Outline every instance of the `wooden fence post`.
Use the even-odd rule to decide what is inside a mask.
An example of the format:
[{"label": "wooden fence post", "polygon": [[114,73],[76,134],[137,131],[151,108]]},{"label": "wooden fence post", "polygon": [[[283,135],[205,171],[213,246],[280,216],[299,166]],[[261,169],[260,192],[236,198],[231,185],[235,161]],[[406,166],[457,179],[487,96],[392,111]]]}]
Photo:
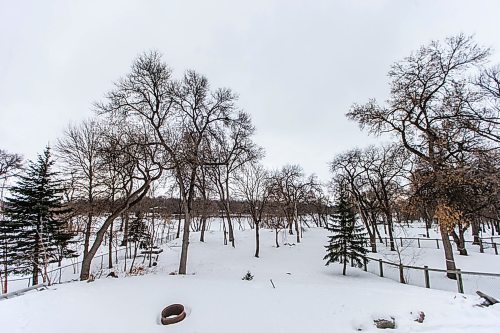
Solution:
[{"label": "wooden fence post", "polygon": [[430,280],[428,266],[424,266],[424,272],[425,282],[425,286],[426,288],[430,288]]},{"label": "wooden fence post", "polygon": [[418,244],[418,248],[420,248],[421,247],[420,242],[420,238],[417,238]]},{"label": "wooden fence post", "polygon": [[484,253],[484,248],[483,243],[481,238],[479,243],[480,247],[480,253]]},{"label": "wooden fence post", "polygon": [[385,246],[388,246],[387,237],[384,237],[385,241]]},{"label": "wooden fence post", "polygon": [[400,281],[400,283],[406,284],[405,283],[404,276],[403,265],[401,264],[399,264]]},{"label": "wooden fence post", "polygon": [[439,249],[439,241],[437,238],[436,241],[437,249]]},{"label": "wooden fence post", "polygon": [[459,269],[456,270],[456,274],[457,282],[458,292],[463,294],[464,292],[462,277],[461,270]]},{"label": "wooden fence post", "polygon": [[496,255],[498,255],[498,250],[496,242],[493,242],[493,246],[495,254]]},{"label": "wooden fence post", "polygon": [[400,238],[400,243],[402,247],[403,245],[403,240],[401,236]]},{"label": "wooden fence post", "polygon": [[379,271],[380,277],[381,277],[385,276],[383,274],[383,264],[382,259],[379,259]]},{"label": "wooden fence post", "polygon": [[366,273],[367,269],[367,261],[368,261],[366,257],[363,257],[364,266],[364,270]]}]

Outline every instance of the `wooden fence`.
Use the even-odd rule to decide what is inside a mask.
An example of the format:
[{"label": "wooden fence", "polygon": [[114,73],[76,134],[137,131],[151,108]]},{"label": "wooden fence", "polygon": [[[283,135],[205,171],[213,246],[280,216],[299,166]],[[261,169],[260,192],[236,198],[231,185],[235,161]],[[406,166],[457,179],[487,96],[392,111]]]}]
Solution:
[{"label": "wooden fence", "polygon": [[[456,279],[456,288],[459,293],[464,293],[464,282],[463,276],[472,276],[496,278],[500,287],[500,274],[494,273],[467,271],[462,271],[461,269],[451,270],[431,268],[427,266],[420,267],[400,264],[368,256],[364,256],[364,270],[367,271],[368,262],[375,262],[378,267],[377,272],[372,272],[384,278],[384,265],[387,265],[396,269],[399,273],[399,282],[404,283],[408,283],[405,279],[404,275],[404,270],[416,270],[422,272],[423,284],[426,288],[431,288],[431,281],[430,272],[435,272],[454,275]],[[438,238],[399,237],[394,238],[394,242],[398,242],[398,245],[404,246],[404,241],[415,241],[419,249],[426,242],[431,242],[435,245],[436,249],[440,249],[440,242],[442,245],[442,239]],[[492,236],[494,237],[480,238],[479,244],[474,244],[479,246],[480,253],[485,253],[485,248],[489,247],[489,248],[493,249],[493,254],[498,255],[498,249],[500,242],[500,236]],[[388,237],[383,237],[382,239],[384,244],[388,247],[390,241]],[[370,238],[364,238],[367,247],[370,246]],[[465,242],[473,244],[473,241],[467,241]],[[380,240],[377,236],[377,242]]]},{"label": "wooden fence", "polygon": [[[431,268],[427,266],[422,267],[399,264],[392,262],[367,256],[363,256],[364,267],[364,271],[368,271],[368,264],[370,261],[378,263],[378,274],[380,277],[384,277],[384,264],[389,266],[393,266],[399,270],[400,283],[407,283],[404,277],[403,270],[416,270],[421,271],[424,282],[426,288],[431,288],[430,272],[437,272],[446,274],[450,273],[456,276],[457,291],[460,293],[464,293],[464,288],[463,275],[469,275],[491,277],[500,279],[500,274],[498,273],[477,272],[471,271],[462,271],[461,269],[451,270]],[[500,280],[497,281],[500,283]]]}]

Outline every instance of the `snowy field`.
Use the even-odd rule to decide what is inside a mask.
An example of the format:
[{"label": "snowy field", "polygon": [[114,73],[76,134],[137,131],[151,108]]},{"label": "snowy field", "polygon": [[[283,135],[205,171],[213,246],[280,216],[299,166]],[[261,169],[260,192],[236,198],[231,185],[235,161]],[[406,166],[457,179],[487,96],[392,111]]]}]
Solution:
[{"label": "snowy field", "polygon": [[[28,293],[19,297],[0,301],[0,321],[3,332],[36,332],[40,333],[67,332],[269,332],[377,332],[372,319],[391,316],[396,319],[397,329],[393,332],[496,332],[500,330],[500,305],[484,308],[474,306],[479,303],[479,297],[404,285],[349,266],[347,277],[341,275],[339,265],[325,267],[323,260],[328,233],[322,229],[309,229],[304,234],[303,242],[294,246],[273,247],[274,233],[263,229],[261,237],[261,258],[254,258],[254,232],[250,230],[236,232],[236,249],[222,245],[222,233],[213,230],[207,234],[206,243],[198,243],[198,233],[192,233],[188,264],[188,276],[168,275],[177,269],[180,252],[179,243],[172,242],[160,256],[159,264],[150,275],[101,279],[91,283],[81,282],[53,286],[48,290]],[[174,302],[186,305],[188,315],[183,322],[166,327],[159,325],[159,314],[163,307]],[[419,311],[423,311],[426,316],[423,324],[414,321]],[[253,281],[244,281],[240,278],[249,270],[254,276]],[[271,285],[271,278],[277,288]]]}]

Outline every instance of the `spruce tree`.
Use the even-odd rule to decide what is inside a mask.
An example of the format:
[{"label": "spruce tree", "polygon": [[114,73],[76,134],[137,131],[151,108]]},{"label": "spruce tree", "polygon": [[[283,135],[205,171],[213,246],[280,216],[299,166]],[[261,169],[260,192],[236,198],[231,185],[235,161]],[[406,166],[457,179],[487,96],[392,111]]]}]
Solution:
[{"label": "spruce tree", "polygon": [[42,155],[39,155],[36,162],[30,161],[24,174],[19,176],[17,184],[10,189],[11,197],[7,198],[6,213],[8,219],[6,226],[10,235],[15,235],[16,241],[14,245],[15,253],[16,271],[23,274],[31,273],[33,278],[33,284],[38,284],[38,276],[41,271],[45,283],[48,263],[59,262],[64,257],[74,256],[74,251],[68,249],[71,237],[67,229],[67,224],[61,217],[69,211],[62,206],[62,190],[56,178],[56,173],[52,171],[54,162],[51,158],[50,150],[48,146]]},{"label": "spruce tree", "polygon": [[330,221],[325,228],[334,234],[329,237],[329,244],[324,247],[328,250],[323,260],[327,260],[326,265],[335,262],[343,263],[343,275],[346,275],[347,262],[353,261],[360,268],[363,264],[363,257],[366,253],[363,237],[364,238],[363,227],[356,224],[356,216],[346,197],[345,193],[342,192],[337,203],[337,211],[330,216]]},{"label": "spruce tree", "polygon": [[0,280],[2,283],[2,287],[1,289],[3,293],[8,293],[8,275],[16,272],[15,268],[17,267],[15,246],[16,242],[16,235],[15,230],[9,222],[4,216],[4,214],[0,214]]}]

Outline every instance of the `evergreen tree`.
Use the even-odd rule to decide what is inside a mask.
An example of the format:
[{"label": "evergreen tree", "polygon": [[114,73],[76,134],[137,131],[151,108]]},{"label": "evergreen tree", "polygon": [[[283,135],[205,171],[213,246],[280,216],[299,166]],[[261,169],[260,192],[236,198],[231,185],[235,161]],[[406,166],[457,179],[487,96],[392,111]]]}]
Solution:
[{"label": "evergreen tree", "polygon": [[9,221],[5,218],[3,214],[0,214],[0,282],[3,284],[1,289],[3,293],[8,293],[8,274],[15,273],[16,263],[16,253],[15,249],[16,239],[16,235],[15,231]]},{"label": "evergreen tree", "polygon": [[353,261],[360,268],[363,264],[363,257],[366,253],[363,237],[364,238],[363,227],[356,224],[356,217],[354,212],[346,198],[345,193],[341,193],[340,197],[337,204],[337,212],[330,216],[330,221],[325,228],[334,234],[329,237],[329,244],[324,247],[328,250],[323,260],[327,260],[326,265],[335,262],[343,263],[343,275],[346,275],[346,267],[348,262]]},{"label": "evergreen tree", "polygon": [[61,203],[62,189],[56,179],[56,173],[52,171],[54,162],[51,158],[49,146],[42,155],[38,155],[37,163],[30,161],[24,175],[20,176],[17,184],[10,189],[11,197],[7,198],[6,213],[8,220],[5,225],[9,235],[15,235],[14,254],[13,258],[16,263],[16,272],[21,273],[31,273],[33,278],[33,284],[38,284],[38,276],[41,271],[45,283],[46,281],[48,264],[54,262],[60,262],[63,257],[74,256],[74,251],[68,249],[71,237],[67,229],[67,223],[61,217],[68,212]]}]

